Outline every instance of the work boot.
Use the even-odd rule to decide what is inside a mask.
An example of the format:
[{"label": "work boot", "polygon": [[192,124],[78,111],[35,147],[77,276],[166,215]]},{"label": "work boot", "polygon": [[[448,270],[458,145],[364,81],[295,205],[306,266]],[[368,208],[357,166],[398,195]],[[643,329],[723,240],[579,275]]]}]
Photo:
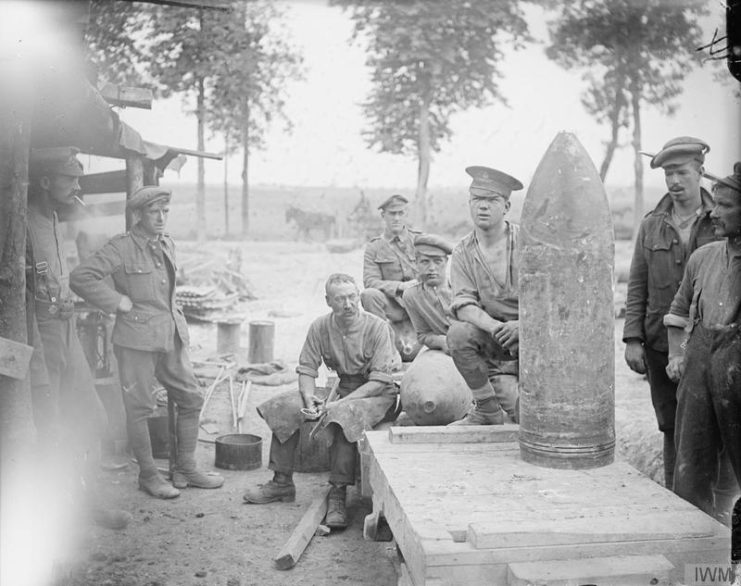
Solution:
[{"label": "work boot", "polygon": [[140,469],[139,474],[139,488],[155,498],[170,499],[178,497],[180,492],[164,480],[159,473],[152,454],[148,423],[146,419],[133,422],[127,420],[127,429],[130,447],[136,459]]},{"label": "work boot", "polygon": [[253,488],[248,489],[243,496],[243,500],[247,503],[252,504],[264,504],[277,501],[286,502],[295,502],[296,489],[291,475],[276,473],[273,479],[266,483]]},{"label": "work boot", "polygon": [[474,401],[474,408],[470,410],[468,414],[463,419],[447,424],[451,426],[496,425],[502,425],[504,422],[504,411],[494,399],[486,399],[482,401]]},{"label": "work boot", "polygon": [[133,518],[131,514],[123,510],[96,508],[89,509],[89,515],[92,522],[96,525],[100,527],[116,530],[120,530],[126,528]]},{"label": "work boot", "polygon": [[139,476],[139,489],[156,498],[165,499],[170,499],[178,497],[180,495],[180,491],[168,483],[158,472],[150,476]]},{"label": "work boot", "polygon": [[199,414],[196,412],[192,414],[178,415],[176,424],[177,436],[177,457],[172,480],[175,488],[184,488],[191,487],[209,489],[220,488],[224,483],[224,479],[221,475],[214,473],[205,473],[197,470],[194,456],[198,439]]},{"label": "work boot", "polygon": [[328,505],[325,520],[325,524],[331,528],[346,528],[348,524],[346,512],[346,486],[340,486],[332,485],[328,497]]}]

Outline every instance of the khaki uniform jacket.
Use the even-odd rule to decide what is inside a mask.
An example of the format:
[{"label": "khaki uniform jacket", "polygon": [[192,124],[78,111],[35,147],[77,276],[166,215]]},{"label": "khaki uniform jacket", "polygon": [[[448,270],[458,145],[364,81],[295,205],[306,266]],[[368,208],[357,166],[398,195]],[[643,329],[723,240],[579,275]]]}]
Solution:
[{"label": "khaki uniform jacket", "polygon": [[[186,348],[189,342],[187,326],[182,310],[175,303],[175,279],[176,269],[174,243],[166,234],[160,239],[149,239],[136,225],[131,231],[114,237],[103,247],[73,270],[70,277],[70,284],[73,291],[90,303],[109,313],[116,312],[122,296],[127,295],[134,305],[129,313],[118,312],[112,336],[112,343],[122,347],[146,351],[168,352],[174,349],[175,334],[179,335]],[[103,280],[110,275],[113,280],[113,288]]]},{"label": "khaki uniform jacket", "polygon": [[409,281],[415,278],[415,260],[414,237],[421,232],[405,228],[398,238],[393,240],[386,234],[375,237],[367,245],[364,253],[363,282],[365,288],[374,288],[380,290],[393,299],[397,294],[397,289],[402,282]]}]

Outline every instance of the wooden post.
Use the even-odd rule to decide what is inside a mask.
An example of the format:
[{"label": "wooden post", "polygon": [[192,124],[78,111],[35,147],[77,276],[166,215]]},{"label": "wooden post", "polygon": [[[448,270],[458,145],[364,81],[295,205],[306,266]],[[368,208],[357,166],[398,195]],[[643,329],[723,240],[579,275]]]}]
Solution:
[{"label": "wooden post", "polygon": [[[144,167],[142,158],[136,154],[126,158],[126,199],[129,200],[135,191],[144,186]],[[126,214],[126,231],[130,230],[133,225],[133,218],[131,213],[127,209]]]},{"label": "wooden post", "polygon": [[271,362],[273,358],[275,327],[275,323],[271,321],[252,321],[249,325],[249,343],[248,360],[250,364]]}]

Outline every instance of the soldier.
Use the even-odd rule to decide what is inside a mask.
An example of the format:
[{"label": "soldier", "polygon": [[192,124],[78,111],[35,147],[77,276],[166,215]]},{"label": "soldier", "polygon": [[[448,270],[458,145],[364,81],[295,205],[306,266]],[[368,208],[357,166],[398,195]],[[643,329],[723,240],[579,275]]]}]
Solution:
[{"label": "soldier", "polygon": [[107,416],[95,389],[95,384],[77,334],[73,302],[69,284],[69,274],[57,212],[75,205],[83,168],[76,156],[80,151],[72,146],[32,150],[29,166],[27,264],[28,315],[31,337],[35,347],[30,370],[35,423],[43,444],[54,453],[61,453],[64,461],[70,460],[66,473],[84,481],[75,489],[83,496],[88,513],[95,523],[116,529],[124,528],[132,517],[128,512],[105,509],[99,501],[94,466],[99,463],[100,440]]},{"label": "soldier", "polygon": [[[316,319],[310,326],[296,369],[299,375],[299,392],[290,391],[277,396],[260,405],[258,411],[272,431],[269,468],[274,471],[273,479],[267,483],[248,490],[244,495],[246,503],[263,504],[275,501],[291,502],[295,500],[295,486],[293,482],[294,456],[299,439],[299,429],[304,420],[301,409],[324,409],[324,422],[329,426],[331,439],[330,454],[330,488],[326,525],[340,529],[347,526],[346,507],[346,487],[354,483],[357,452],[356,443],[367,430],[384,420],[393,420],[397,414],[398,392],[392,381],[392,372],[400,368],[400,359],[394,348],[391,329],[386,322],[374,315],[359,311],[359,291],[352,277],[344,274],[332,274],[325,284],[326,301],[332,312]],[[322,362],[339,375],[338,400],[325,405],[315,395],[315,380]]]},{"label": "soldier", "polygon": [[640,225],[630,268],[623,339],[626,344],[625,361],[631,369],[640,374],[647,374],[654,409],[659,429],[664,434],[663,451],[665,487],[672,488],[675,456],[674,437],[677,384],[669,379],[665,370],[668,363],[667,333],[662,321],[681,282],[686,261],[695,249],[715,239],[710,216],[713,203],[711,195],[700,186],[705,155],[710,149],[704,141],[690,137],[680,137],[668,141],[650,161],[651,168],[663,168],[668,191],[653,210],[646,215]]},{"label": "soldier", "polygon": [[677,451],[674,472],[674,491],[689,502],[729,524],[734,497],[720,499],[713,489],[720,472],[721,452],[729,459],[737,479],[741,482],[741,402],[739,392],[739,361],[738,324],[741,301],[741,163],[736,163],[733,174],[718,181],[714,189],[715,202],[710,215],[716,236],[723,239],[698,248],[689,258],[681,284],[664,319],[668,335],[668,357],[667,374],[672,381],[678,382],[675,442]]},{"label": "soldier", "polygon": [[361,294],[361,302],[363,309],[391,322],[400,322],[409,318],[404,308],[402,296],[405,290],[415,284],[414,247],[414,236],[420,232],[409,229],[405,224],[407,213],[408,200],[400,195],[392,195],[379,206],[385,226],[384,233],[369,241],[364,254],[363,279],[364,290]]},{"label": "soldier", "polygon": [[474,407],[463,419],[449,425],[480,425],[503,424],[505,411],[512,420],[518,420],[517,407],[519,321],[517,245],[518,226],[504,219],[509,209],[511,193],[524,187],[520,181],[498,170],[481,166],[465,168],[471,178],[469,206],[475,229],[453,249],[451,264],[451,280],[453,291],[452,313],[457,320],[452,323],[447,335],[447,343],[456,366],[471,390],[474,400]]},{"label": "soldier", "polygon": [[[74,291],[92,304],[109,313],[116,312],[116,320],[112,336],[126,411],[129,443],[139,465],[139,487],[153,497],[167,499],[179,496],[179,488],[192,487],[212,489],[223,486],[223,477],[197,470],[195,459],[200,411],[203,399],[188,356],[189,335],[182,311],[175,303],[175,279],[176,271],[174,243],[165,232],[171,191],[157,186],[147,186],[136,191],[127,202],[127,209],[133,213],[136,223],[129,232],[116,236],[72,272],[71,284]],[[160,475],[153,459],[147,419],[153,415],[156,405],[151,383],[156,379],[166,388],[169,400],[177,404],[177,458],[171,485]],[[112,276],[113,287],[105,279]]]},{"label": "soldier", "polygon": [[414,239],[417,282],[405,290],[402,299],[414,327],[419,344],[424,345],[431,349],[437,349],[449,354],[446,336],[450,323],[450,307],[452,299],[452,292],[447,279],[448,258],[453,248],[441,237],[430,234],[419,234]]}]

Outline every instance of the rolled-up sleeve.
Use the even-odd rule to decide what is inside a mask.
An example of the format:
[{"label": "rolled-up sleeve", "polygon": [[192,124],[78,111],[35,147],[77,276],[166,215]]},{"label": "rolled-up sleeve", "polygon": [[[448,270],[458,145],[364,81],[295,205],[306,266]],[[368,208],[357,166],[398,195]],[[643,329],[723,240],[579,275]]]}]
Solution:
[{"label": "rolled-up sleeve", "polygon": [[394,335],[390,325],[384,322],[380,322],[372,331],[370,342],[372,347],[372,355],[369,365],[369,369],[368,380],[377,381],[387,384],[392,382],[392,373],[400,368],[401,364],[400,358],[393,341]]},{"label": "rolled-up sleeve", "polygon": [[461,243],[454,251],[451,260],[451,283],[453,290],[453,297],[450,309],[452,316],[457,318],[457,310],[468,305],[474,305],[480,308],[482,307],[478,290],[470,265],[467,261],[465,249]]},{"label": "rolled-up sleeve", "polygon": [[299,357],[299,363],[296,369],[296,373],[307,375],[313,378],[318,378],[318,370],[322,362],[322,358],[320,342],[320,334],[316,322],[310,326]]},{"label": "rolled-up sleeve", "polygon": [[121,252],[116,244],[109,241],[106,245],[85,260],[70,273],[70,288],[78,295],[93,305],[108,313],[115,313],[123,296],[108,283],[104,279],[119,270],[123,263]]},{"label": "rolled-up sleeve", "polygon": [[408,314],[414,328],[418,342],[429,347],[441,347],[443,342],[447,336],[437,334],[429,324],[420,310],[418,297],[413,289],[407,289],[403,295],[404,306]]},{"label": "rolled-up sleeve", "polygon": [[664,316],[663,322],[666,327],[677,327],[686,329],[690,324],[690,317],[694,295],[694,284],[698,267],[698,256],[693,253],[688,262],[685,270],[681,284],[675,295],[670,307],[669,313]]}]

